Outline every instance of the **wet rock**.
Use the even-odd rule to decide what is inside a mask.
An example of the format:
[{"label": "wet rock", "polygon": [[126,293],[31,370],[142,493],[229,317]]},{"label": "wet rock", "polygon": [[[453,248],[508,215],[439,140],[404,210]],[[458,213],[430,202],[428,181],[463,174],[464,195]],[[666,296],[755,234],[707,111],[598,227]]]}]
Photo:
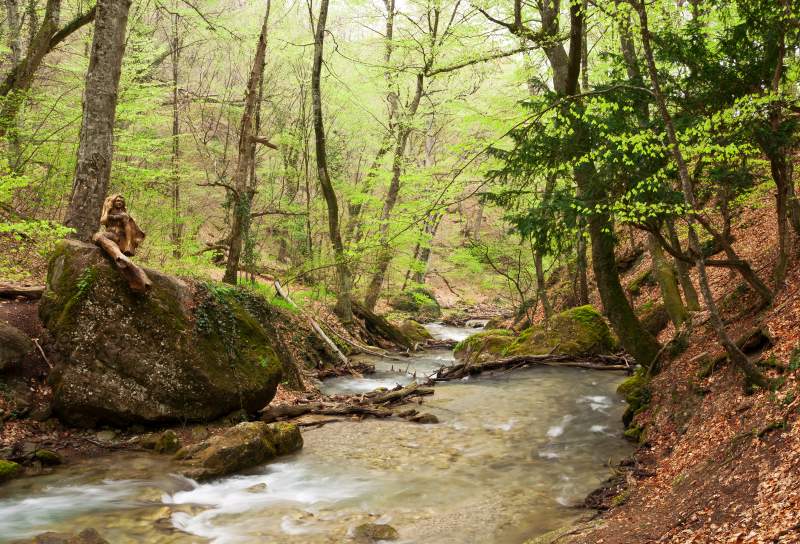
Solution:
[{"label": "wet rock", "polygon": [[261,493],[267,490],[267,484],[265,483],[261,483],[253,485],[247,488],[247,491],[253,493]]},{"label": "wet rock", "polygon": [[173,430],[166,430],[158,436],[154,444],[153,448],[156,453],[167,454],[172,454],[178,451],[181,447],[181,443],[179,438]]},{"label": "wet rock", "polygon": [[454,355],[457,360],[473,363],[483,362],[502,358],[509,347],[516,340],[512,332],[504,329],[491,329],[474,334],[457,344],[454,349]]},{"label": "wet rock", "polygon": [[396,540],[400,537],[398,531],[392,526],[385,524],[381,524],[365,523],[354,528],[353,535],[354,540],[359,543],[368,544],[385,540]]},{"label": "wet rock", "polygon": [[409,418],[409,421],[421,424],[434,424],[439,423],[437,416],[429,413],[422,413],[413,416]]},{"label": "wet rock", "polygon": [[428,340],[432,340],[433,338],[429,331],[421,324],[413,320],[405,320],[400,324],[399,329],[408,339],[415,343],[420,343]]},{"label": "wet rock", "polygon": [[85,529],[76,535],[64,533],[48,532],[38,535],[30,540],[17,541],[17,544],[109,544],[109,542],[100,536],[96,529]]},{"label": "wet rock", "polygon": [[211,421],[240,408],[252,413],[266,405],[273,397],[284,367],[274,346],[280,345],[275,323],[285,323],[287,315],[264,299],[244,290],[210,284],[191,285],[178,278],[152,270],[145,270],[153,283],[150,293],[142,295],[131,292],[127,282],[95,246],[74,241],[62,241],[56,247],[49,263],[47,286],[39,307],[40,317],[54,338],[60,361],[50,376],[54,394],[53,411],[64,421],[78,426],[147,424],[175,422]]},{"label": "wet rock", "polygon": [[9,480],[19,474],[21,467],[20,465],[12,461],[4,460],[0,459],[0,483]]},{"label": "wet rock", "polygon": [[96,433],[95,436],[98,441],[103,442],[112,442],[116,438],[117,434],[114,430],[104,430]]},{"label": "wet rock", "polygon": [[34,452],[33,457],[44,465],[47,466],[52,466],[61,464],[63,461],[61,455],[51,450],[43,449],[39,449]]},{"label": "wet rock", "polygon": [[245,422],[230,428],[220,434],[200,443],[183,448],[176,453],[175,458],[181,460],[185,467],[182,471],[185,476],[200,480],[204,480],[219,477],[262,464],[278,456],[295,452],[302,448],[303,441],[298,426],[286,423],[269,425],[263,422]]},{"label": "wet rock", "polygon": [[0,371],[2,371],[7,365],[20,359],[32,351],[35,347],[33,341],[21,331],[15,327],[0,320]]}]

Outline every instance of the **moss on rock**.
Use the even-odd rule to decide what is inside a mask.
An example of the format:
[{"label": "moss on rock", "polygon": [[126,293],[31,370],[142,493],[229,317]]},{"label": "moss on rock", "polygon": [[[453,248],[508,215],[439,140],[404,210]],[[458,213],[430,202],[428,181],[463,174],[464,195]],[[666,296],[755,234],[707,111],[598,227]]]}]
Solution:
[{"label": "moss on rock", "polygon": [[586,305],[569,309],[554,316],[545,323],[528,328],[510,345],[506,351],[508,355],[539,355],[553,353],[571,355],[587,355],[608,353],[614,348],[614,342],[608,326],[600,313],[593,306]]},{"label": "moss on rock", "polygon": [[432,291],[420,287],[418,288],[410,289],[397,294],[389,300],[389,305],[394,309],[417,315],[420,319],[435,319],[441,316],[441,308]]},{"label": "moss on rock", "polygon": [[515,340],[512,332],[504,329],[493,329],[479,332],[472,335],[458,343],[454,349],[454,355],[457,360],[473,363],[477,363],[497,359],[505,355],[508,348]]},{"label": "moss on rock", "polygon": [[49,377],[54,390],[54,413],[69,423],[88,426],[104,423],[119,425],[213,420],[240,408],[252,413],[269,403],[283,374],[296,369],[277,329],[293,318],[284,310],[271,305],[268,300],[246,290],[217,284],[199,284],[147,269],[153,284],[149,294],[134,294],[109,260],[93,245],[64,240],[57,245],[49,264],[47,288],[40,305],[40,316],[55,340],[61,360]]},{"label": "moss on rock", "polygon": [[0,482],[6,481],[16,476],[21,470],[21,466],[13,461],[9,461],[0,459]]},{"label": "moss on rock", "polygon": [[434,339],[431,334],[423,325],[416,321],[408,319],[402,322],[398,328],[406,337],[414,343],[418,343]]}]

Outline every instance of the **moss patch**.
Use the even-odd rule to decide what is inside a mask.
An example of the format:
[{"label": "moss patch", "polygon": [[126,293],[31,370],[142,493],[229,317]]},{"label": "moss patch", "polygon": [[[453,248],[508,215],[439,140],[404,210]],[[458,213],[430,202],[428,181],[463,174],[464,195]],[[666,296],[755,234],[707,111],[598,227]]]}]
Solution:
[{"label": "moss patch", "polygon": [[8,480],[14,477],[19,473],[21,469],[20,465],[14,462],[5,460],[0,460],[0,482]]},{"label": "moss patch", "polygon": [[614,343],[611,333],[601,314],[593,306],[587,305],[569,309],[554,316],[548,322],[526,329],[507,349],[507,355],[539,355],[553,353],[571,355],[586,355],[608,353],[613,349]]}]

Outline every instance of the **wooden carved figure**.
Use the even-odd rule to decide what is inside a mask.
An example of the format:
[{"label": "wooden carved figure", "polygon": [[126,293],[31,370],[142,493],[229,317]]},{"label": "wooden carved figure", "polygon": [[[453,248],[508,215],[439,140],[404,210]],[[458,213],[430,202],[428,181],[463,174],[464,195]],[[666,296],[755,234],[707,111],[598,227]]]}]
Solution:
[{"label": "wooden carved figure", "polygon": [[131,261],[129,257],[135,255],[136,249],[145,238],[145,234],[127,212],[125,200],[122,195],[115,194],[106,198],[103,205],[100,222],[102,229],[93,235],[93,241],[105,251],[113,260],[115,264],[127,279],[132,290],[137,292],[144,293],[151,287],[152,283],[143,270]]}]

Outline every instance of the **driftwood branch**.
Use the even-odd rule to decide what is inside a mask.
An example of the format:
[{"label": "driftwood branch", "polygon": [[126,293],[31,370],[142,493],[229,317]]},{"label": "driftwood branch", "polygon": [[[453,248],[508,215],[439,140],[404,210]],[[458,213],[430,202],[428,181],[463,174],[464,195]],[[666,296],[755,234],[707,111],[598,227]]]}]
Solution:
[{"label": "driftwood branch", "polygon": [[463,363],[441,368],[433,377],[434,381],[445,381],[457,379],[490,371],[506,369],[520,368],[528,366],[543,366],[572,367],[596,370],[616,370],[629,371],[631,367],[623,356],[594,356],[578,358],[570,355],[560,355],[546,354],[544,355],[529,355],[517,356],[475,364]]},{"label": "driftwood branch", "polygon": [[399,405],[413,398],[425,396],[434,394],[434,389],[420,386],[417,382],[405,387],[398,387],[390,391],[380,390],[361,395],[341,396],[330,397],[324,400],[316,401],[293,405],[270,405],[261,410],[262,420],[269,422],[292,419],[310,414],[330,416],[338,416],[355,415],[365,417],[387,418],[395,415],[388,407]]}]

